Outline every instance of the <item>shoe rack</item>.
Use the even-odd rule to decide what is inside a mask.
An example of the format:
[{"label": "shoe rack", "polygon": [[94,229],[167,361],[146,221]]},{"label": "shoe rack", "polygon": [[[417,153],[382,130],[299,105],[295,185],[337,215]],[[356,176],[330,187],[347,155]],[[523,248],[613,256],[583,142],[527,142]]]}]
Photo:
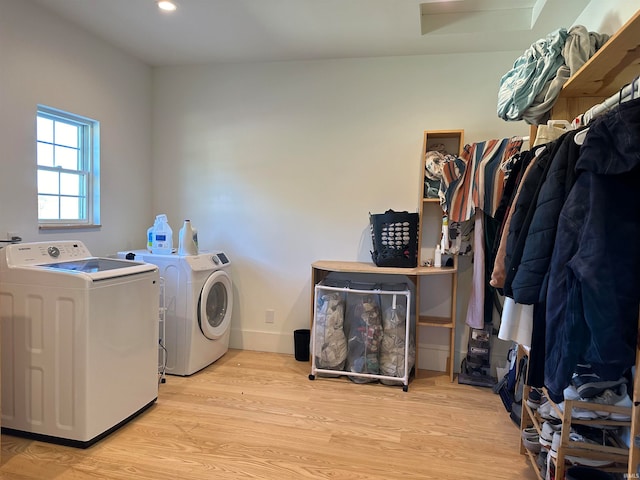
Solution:
[{"label": "shoe rack", "polygon": [[[596,467],[602,470],[614,473],[627,473],[630,468],[630,449],[622,443],[613,442],[609,445],[597,445],[580,442],[572,441],[569,435],[573,425],[583,425],[595,427],[627,427],[631,425],[632,421],[619,421],[607,419],[581,420],[573,418],[571,414],[574,408],[601,412],[616,413],[631,417],[633,408],[607,405],[575,400],[565,400],[563,411],[555,403],[551,404],[555,412],[556,417],[561,420],[561,442],[558,448],[556,460],[549,455],[546,462],[552,462],[555,469],[555,478],[563,480],[567,464],[566,457],[570,456],[591,460],[602,460],[612,462],[613,465],[604,467]],[[521,425],[521,430],[534,426],[540,435],[545,419],[541,418],[538,412],[527,405],[527,400],[530,393],[530,387],[525,385],[523,391]],[[520,453],[527,455],[539,479],[544,480],[546,476],[546,472],[541,471],[536,461],[536,455],[525,448],[521,436],[520,445]],[[528,355],[527,350],[519,346],[519,356]],[[545,388],[543,390],[545,397],[549,398]]]},{"label": "shoe rack", "polygon": [[640,473],[640,451],[636,439],[640,437],[640,379],[638,373],[640,366],[640,317],[639,320],[638,337],[636,352],[636,361],[634,381],[632,393],[633,406],[632,407],[632,415],[630,439],[630,449],[628,470],[627,474],[627,478],[638,478]]}]

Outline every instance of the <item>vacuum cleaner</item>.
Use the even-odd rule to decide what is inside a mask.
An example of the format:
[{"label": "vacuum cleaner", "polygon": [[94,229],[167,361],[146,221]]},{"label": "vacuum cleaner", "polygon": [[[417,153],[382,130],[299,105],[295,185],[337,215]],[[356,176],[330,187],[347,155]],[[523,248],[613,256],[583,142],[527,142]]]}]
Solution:
[{"label": "vacuum cleaner", "polygon": [[460,372],[458,376],[458,383],[491,388],[495,386],[496,380],[491,374],[491,343],[493,328],[492,323],[485,323],[484,329],[476,329],[470,328],[469,333],[468,350],[466,358],[462,360]]}]

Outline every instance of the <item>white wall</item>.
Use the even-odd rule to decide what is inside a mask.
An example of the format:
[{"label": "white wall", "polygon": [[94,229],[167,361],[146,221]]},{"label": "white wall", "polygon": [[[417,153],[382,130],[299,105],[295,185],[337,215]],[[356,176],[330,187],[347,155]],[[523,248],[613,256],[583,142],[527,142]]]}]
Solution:
[{"label": "white wall", "polygon": [[592,0],[584,11],[582,15],[576,20],[576,24],[585,26],[588,30],[602,33],[613,34],[617,31],[637,12],[640,7],[637,0],[609,0],[605,2],[600,0]]},{"label": "white wall", "polygon": [[[226,250],[233,264],[232,272],[236,288],[232,345],[239,348],[286,352],[293,349],[292,330],[309,327],[311,263],[317,260],[369,260],[368,214],[390,209],[416,211],[419,202],[421,134],[426,129],[464,129],[466,142],[529,134],[526,124],[500,121],[496,113],[498,81],[521,51],[488,54],[397,57],[343,60],[214,65],[158,68],[154,72],[154,208],[167,214],[175,231],[183,218],[190,218],[198,229],[201,247]],[[275,309],[276,323],[265,324],[265,310]],[[446,337],[435,342],[447,345]]]},{"label": "white wall", "polygon": [[[0,0],[0,153],[0,237],[4,239],[8,230],[17,232],[28,242],[71,238],[83,241],[94,255],[107,255],[123,248],[141,246],[148,223],[152,222],[151,190],[151,71],[149,67],[36,5],[24,0]],[[101,121],[101,229],[39,233],[37,218],[35,128],[36,108],[39,103]]]}]

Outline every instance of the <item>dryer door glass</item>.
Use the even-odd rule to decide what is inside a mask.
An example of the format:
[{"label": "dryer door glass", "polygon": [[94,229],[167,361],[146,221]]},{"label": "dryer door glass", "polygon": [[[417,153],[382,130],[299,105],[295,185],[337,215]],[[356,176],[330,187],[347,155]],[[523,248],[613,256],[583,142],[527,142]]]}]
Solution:
[{"label": "dryer door glass", "polygon": [[199,302],[199,314],[198,318],[201,331],[209,339],[215,340],[221,337],[228,330],[230,323],[233,297],[230,277],[224,271],[217,271],[208,278],[202,290]]}]

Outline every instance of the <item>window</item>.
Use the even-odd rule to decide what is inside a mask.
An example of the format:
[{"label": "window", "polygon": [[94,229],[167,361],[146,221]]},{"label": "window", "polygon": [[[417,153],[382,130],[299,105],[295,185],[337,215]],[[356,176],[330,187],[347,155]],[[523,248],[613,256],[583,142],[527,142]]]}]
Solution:
[{"label": "window", "polygon": [[99,122],[62,111],[43,106],[38,106],[37,119],[37,170],[38,216],[40,226],[91,226],[99,224]]}]

